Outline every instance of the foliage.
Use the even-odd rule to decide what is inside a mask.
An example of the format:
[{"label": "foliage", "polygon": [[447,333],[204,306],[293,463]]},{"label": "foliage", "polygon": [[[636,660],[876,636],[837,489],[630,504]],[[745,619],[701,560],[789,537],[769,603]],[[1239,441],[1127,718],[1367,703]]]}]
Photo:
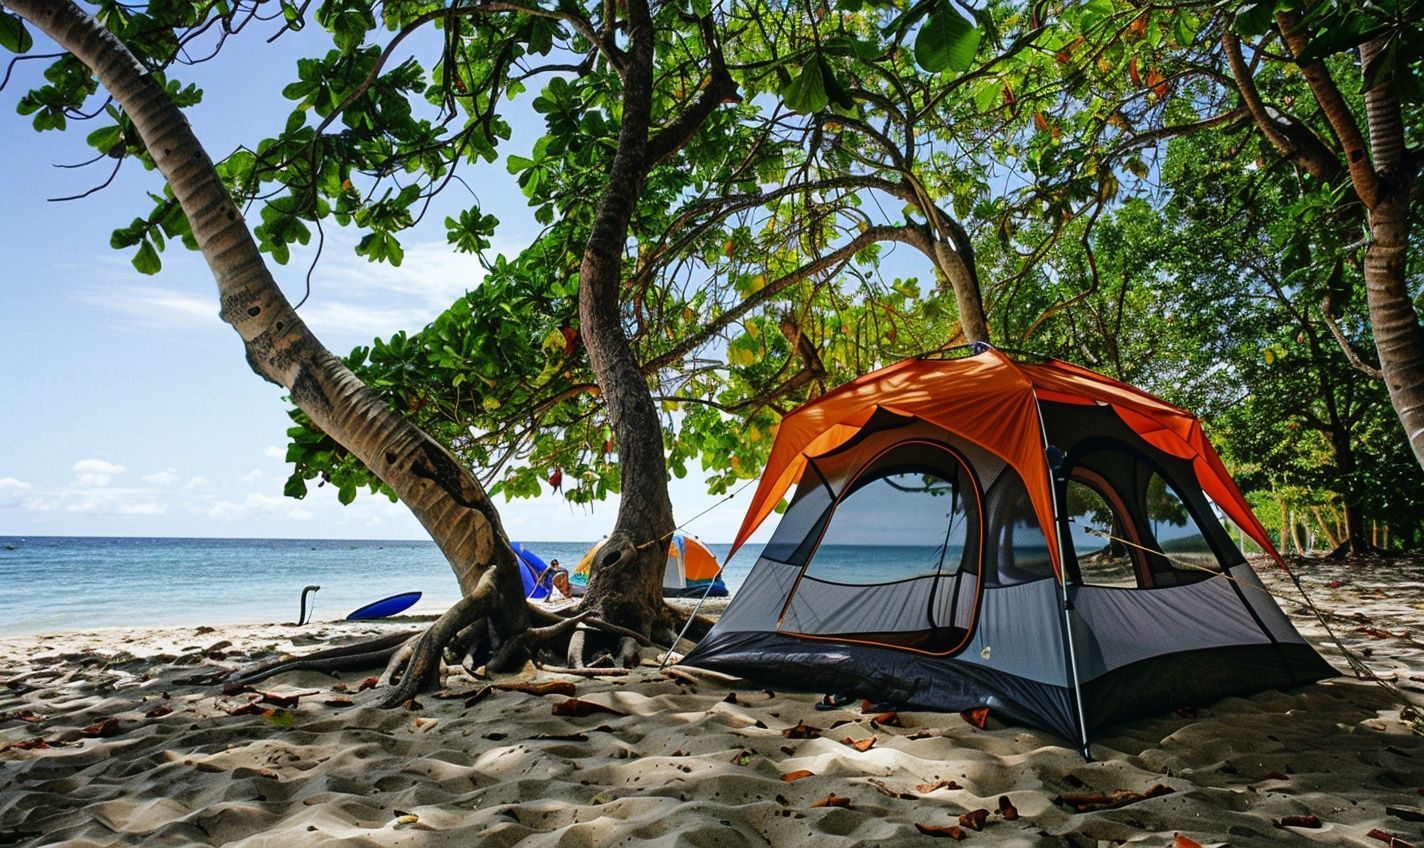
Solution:
[{"label": "foliage", "polygon": [[[981,291],[996,340],[1088,363],[1206,413],[1249,486],[1333,493],[1385,520],[1408,524],[1408,504],[1423,493],[1379,387],[1349,367],[1324,322],[1322,302],[1356,351],[1371,347],[1359,269],[1362,211],[1343,177],[1293,173],[1251,120],[1224,44],[1244,37],[1258,93],[1289,137],[1331,137],[1296,64],[1282,57],[1281,20],[1294,20],[1310,45],[1300,61],[1325,60],[1358,115],[1363,87],[1393,85],[1405,102],[1411,137],[1419,143],[1419,4],[1234,1],[1141,6],[1115,0],[1058,3],[853,0],[808,6],[695,0],[656,7],[654,111],[666,131],[694,109],[720,55],[737,88],[683,143],[666,150],[641,189],[624,258],[624,328],[663,411],[668,467],[680,477],[698,462],[717,493],[757,474],[783,411],[874,366],[955,341],[966,285]],[[150,67],[180,105],[198,103],[202,91],[176,78],[188,48],[269,17],[296,29],[312,21],[328,33],[331,49],[302,59],[283,95],[293,105],[281,132],[234,151],[218,167],[232,194],[256,208],[259,246],[280,263],[332,223],[359,232],[358,254],[399,265],[404,237],[435,196],[475,169],[497,163],[515,175],[542,230],[514,255],[490,253],[499,220],[474,206],[444,219],[451,249],[481,255],[487,279],[419,333],[376,340],[346,360],[390,405],[432,432],[508,497],[533,497],[552,484],[577,503],[618,491],[617,447],[578,332],[577,267],[618,136],[621,84],[617,4],[519,1],[476,6],[326,0],[310,9],[272,0],[163,2],[136,8],[107,0],[97,13]],[[343,502],[382,485],[294,410],[288,493],[299,497],[313,478],[337,485]],[[19,106],[39,130],[62,129],[85,114],[95,83],[75,60],[60,56]],[[155,191],[152,210],[113,234],[141,272],[156,272],[167,241],[192,238],[166,191]],[[89,142],[102,157],[150,164],[121,111],[95,109]],[[529,105],[544,124],[529,146],[511,151],[510,104]],[[23,23],[0,12],[0,46],[23,53],[33,48]],[[396,62],[387,46],[433,30],[417,57]],[[1370,38],[1384,46],[1364,69],[1352,52]]]}]

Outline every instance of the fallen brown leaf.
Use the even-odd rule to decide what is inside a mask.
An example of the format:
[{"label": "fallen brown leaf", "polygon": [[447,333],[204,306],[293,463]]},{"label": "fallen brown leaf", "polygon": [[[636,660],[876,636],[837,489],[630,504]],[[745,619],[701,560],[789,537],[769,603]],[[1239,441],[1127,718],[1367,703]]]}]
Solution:
[{"label": "fallen brown leaf", "polygon": [[567,681],[548,681],[535,683],[518,683],[496,684],[494,688],[503,691],[509,691],[538,696],[556,695],[573,696],[577,690],[574,683]]},{"label": "fallen brown leaf", "polygon": [[1204,848],[1200,843],[1180,833],[1176,833],[1174,837],[1173,848]]},{"label": "fallen brown leaf", "polygon": [[120,723],[118,719],[114,717],[109,717],[82,729],[80,733],[85,736],[97,738],[106,738],[114,736],[121,732]]},{"label": "fallen brown leaf", "polygon": [[896,712],[891,711],[876,715],[871,721],[873,725],[877,725],[889,727],[906,727],[903,721]]},{"label": "fallen brown leaf", "polygon": [[990,812],[986,809],[980,808],[968,812],[958,817],[960,826],[971,829],[975,831],[982,831]]},{"label": "fallen brown leaf", "polygon": [[998,809],[1003,818],[1008,821],[1013,821],[1019,819],[1019,812],[1006,794],[998,799]]},{"label": "fallen brown leaf", "polygon": [[7,719],[13,719],[29,723],[37,722],[41,720],[45,717],[35,712],[29,708],[25,708],[10,713],[0,714],[0,720]]},{"label": "fallen brown leaf", "polygon": [[805,778],[814,776],[813,772],[802,769],[782,774],[780,778],[783,782],[794,782]]},{"label": "fallen brown leaf", "polygon": [[1311,814],[1286,816],[1272,821],[1277,828],[1294,827],[1313,829],[1322,828],[1322,821],[1317,817]]},{"label": "fallen brown leaf", "polygon": [[1378,840],[1386,844],[1390,848],[1416,848],[1413,844],[1406,841],[1388,832],[1376,828],[1369,831],[1366,835],[1371,838]]},{"label": "fallen brown leaf", "polygon": [[418,711],[423,709],[423,705],[415,698],[413,697],[406,700],[402,703],[402,707],[407,711]]},{"label": "fallen brown leaf", "polygon": [[551,714],[556,716],[573,717],[584,717],[595,714],[603,713],[618,716],[623,716],[627,714],[604,705],[575,698],[556,703],[551,706]]},{"label": "fallen brown leaf", "polygon": [[380,678],[372,676],[365,679],[359,684],[357,692],[363,691],[377,686]]},{"label": "fallen brown leaf", "polygon": [[851,737],[845,737],[842,741],[843,744],[862,752],[868,751],[875,743],[875,737],[869,737],[860,740],[856,740]]},{"label": "fallen brown leaf", "polygon": [[318,694],[314,692],[310,693],[302,693],[284,694],[271,692],[257,691],[259,702],[270,704],[277,707],[286,708],[294,708],[298,706],[301,697],[308,694]]},{"label": "fallen brown leaf", "polygon": [[785,738],[792,739],[810,739],[819,738],[823,732],[819,729],[805,724],[804,721],[800,721],[794,726],[783,730],[782,734]]},{"label": "fallen brown leaf", "polygon": [[1067,805],[1079,813],[1105,809],[1114,809],[1144,800],[1172,793],[1175,790],[1157,783],[1144,792],[1136,792],[1128,790],[1121,790],[1104,794],[1062,794],[1053,799],[1054,803]]},{"label": "fallen brown leaf", "polygon": [[956,781],[947,779],[941,779],[932,783],[920,784],[915,787],[916,791],[922,794],[928,794],[939,789],[956,790],[963,788]]},{"label": "fallen brown leaf", "polygon": [[1282,772],[1278,771],[1271,771],[1266,773],[1264,777],[1267,779],[1280,780],[1288,780],[1289,776]]},{"label": "fallen brown leaf", "polygon": [[844,807],[851,807],[850,799],[846,797],[838,796],[832,793],[823,798],[809,805],[813,808]]},{"label": "fallen brown leaf", "polygon": [[945,838],[956,840],[960,840],[964,839],[965,835],[960,827],[956,826],[929,825],[916,822],[915,827],[919,832],[930,837]]},{"label": "fallen brown leaf", "polygon": [[165,705],[161,705],[145,713],[146,718],[154,719],[161,718],[174,712],[173,708]]},{"label": "fallen brown leaf", "polygon": [[491,695],[494,690],[489,686],[485,686],[466,697],[463,703],[466,708],[473,707]]},{"label": "fallen brown leaf", "polygon": [[38,750],[47,749],[51,747],[49,742],[44,737],[36,737],[31,739],[13,743],[7,747],[22,750]]},{"label": "fallen brown leaf", "polygon": [[979,729],[985,729],[989,716],[989,707],[979,707],[965,710],[960,713],[964,721]]},{"label": "fallen brown leaf", "polygon": [[334,707],[347,707],[355,705],[353,699],[343,696],[335,696],[325,700],[323,703],[327,706]]}]

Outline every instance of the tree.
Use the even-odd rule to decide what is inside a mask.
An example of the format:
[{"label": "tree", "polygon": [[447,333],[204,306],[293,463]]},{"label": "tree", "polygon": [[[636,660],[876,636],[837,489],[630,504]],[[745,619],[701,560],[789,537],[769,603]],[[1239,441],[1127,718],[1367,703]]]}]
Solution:
[{"label": "tree", "polygon": [[[531,628],[515,557],[501,528],[498,513],[473,475],[438,443],[408,421],[395,414],[317,341],[275,284],[254,239],[220,175],[162,83],[118,38],[73,3],[53,0],[17,0],[6,5],[48,35],[68,53],[59,61],[72,69],[89,68],[122,111],[120,126],[133,132],[131,142],[166,178],[175,208],[182,211],[159,219],[170,233],[189,234],[212,268],[222,301],[222,317],[242,335],[250,363],[258,374],[287,388],[293,401],[314,424],[337,440],[412,510],[449,560],[466,595],[416,641],[403,683],[386,699],[397,704],[436,673],[442,648],[458,635],[486,642],[492,669],[508,668],[523,662],[535,642],[570,630],[575,618],[540,629]],[[86,75],[71,74],[67,88],[52,85],[44,94],[61,114],[67,103],[82,104],[94,88]],[[171,55],[174,44],[160,40],[159,48]],[[199,12],[200,23],[214,9]]]}]

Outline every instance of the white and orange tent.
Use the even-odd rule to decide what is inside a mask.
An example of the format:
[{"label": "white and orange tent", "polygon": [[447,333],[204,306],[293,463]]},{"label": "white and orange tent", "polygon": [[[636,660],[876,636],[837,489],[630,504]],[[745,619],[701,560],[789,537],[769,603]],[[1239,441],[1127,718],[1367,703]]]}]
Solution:
[{"label": "white and orange tent", "polygon": [[[676,530],[669,546],[663,585],[665,597],[727,596],[728,591],[720,579],[720,565],[711,550],[695,536]],[[601,540],[583,556],[570,576],[570,582],[574,596],[581,596],[585,591],[591,576],[596,554],[604,544]]]}]

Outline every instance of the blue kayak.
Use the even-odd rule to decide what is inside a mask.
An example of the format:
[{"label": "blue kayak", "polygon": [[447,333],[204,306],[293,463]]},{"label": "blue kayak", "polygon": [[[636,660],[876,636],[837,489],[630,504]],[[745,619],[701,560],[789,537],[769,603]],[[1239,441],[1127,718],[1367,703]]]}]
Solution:
[{"label": "blue kayak", "polygon": [[367,604],[348,614],[345,620],[362,620],[383,618],[398,614],[415,604],[422,596],[422,592],[408,592],[395,595]]}]

